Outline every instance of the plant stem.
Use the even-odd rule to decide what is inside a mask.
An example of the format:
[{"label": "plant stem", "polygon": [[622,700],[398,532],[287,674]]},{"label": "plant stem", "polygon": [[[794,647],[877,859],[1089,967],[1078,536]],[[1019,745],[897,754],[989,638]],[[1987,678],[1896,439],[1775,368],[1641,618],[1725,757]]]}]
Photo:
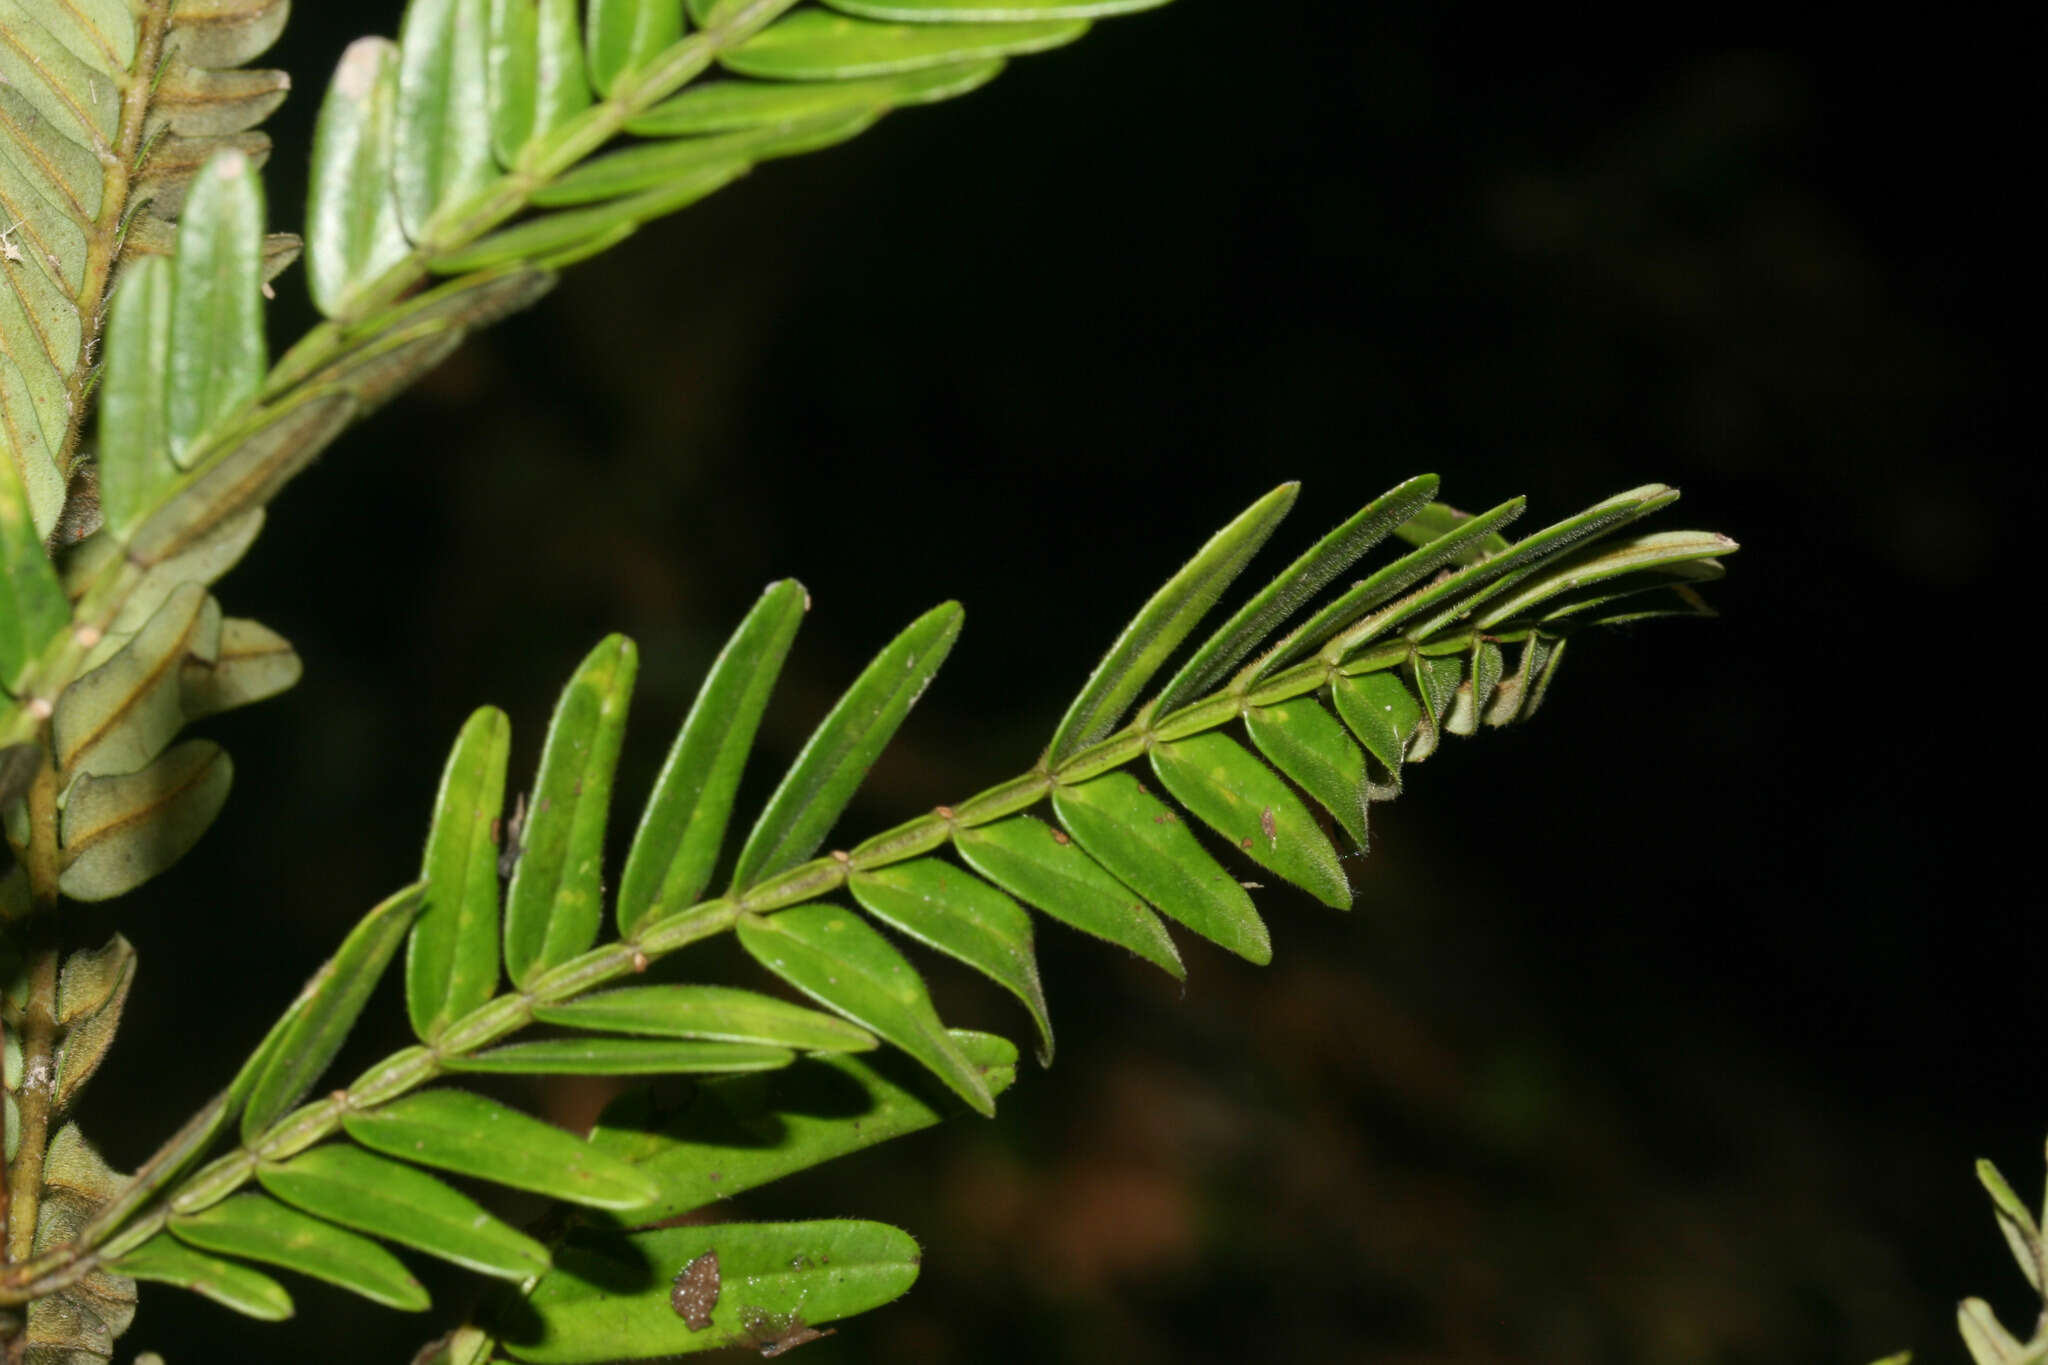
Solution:
[{"label": "plant stem", "polygon": [[18,1145],[7,1174],[8,1221],[4,1254],[9,1263],[23,1262],[33,1255],[55,1071],[56,1016],[59,952],[56,918],[58,863],[56,798],[58,777],[47,749],[27,796],[30,836],[24,859],[33,909],[18,927],[26,966],[27,994],[21,1013],[20,1040],[22,1059],[21,1082],[16,1096],[19,1118]]}]

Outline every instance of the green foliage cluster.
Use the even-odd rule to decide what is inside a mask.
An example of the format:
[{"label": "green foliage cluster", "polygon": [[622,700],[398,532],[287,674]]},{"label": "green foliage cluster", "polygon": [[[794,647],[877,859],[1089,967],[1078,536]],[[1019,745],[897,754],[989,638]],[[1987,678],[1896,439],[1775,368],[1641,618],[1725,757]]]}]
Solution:
[{"label": "green foliage cluster", "polygon": [[[1649,484],[1513,541],[1520,498],[1471,516],[1438,502],[1434,475],[1404,481],[1315,542],[1220,620],[1208,622],[1297,499],[1292,483],[1264,495],[1205,543],[1117,637],[1026,773],[823,856],[848,803],[956,642],[963,612],[947,602],[910,623],[853,679],[740,838],[728,838],[753,740],[810,600],[794,581],[769,586],[717,656],[644,802],[612,894],[602,865],[638,652],[628,638],[601,640],[564,687],[526,795],[507,806],[511,722],[488,706],[470,717],[447,760],[418,877],[367,913],[223,1091],[131,1176],[111,1171],[68,1117],[114,1037],[137,965],[128,943],[70,944],[62,903],[113,899],[171,868],[221,812],[233,779],[227,754],[188,725],[289,689],[301,664],[274,631],[225,615],[209,590],[259,535],[269,501],[345,428],[445,357],[470,330],[538,298],[563,267],[724,186],[761,161],[841,142],[894,108],[951,98],[1141,0],[412,0],[396,41],[363,38],[344,53],[321,106],[306,219],[306,279],[324,320],[273,361],[263,301],[298,242],[266,231],[261,122],[286,89],[278,73],[244,70],[284,25],[285,0],[79,0],[38,8],[0,0],[0,207],[14,220],[0,272],[0,442],[0,793],[13,860],[0,883],[7,1171],[0,1333],[17,1359],[78,1365],[111,1358],[143,1279],[180,1286],[259,1319],[292,1314],[281,1268],[404,1311],[430,1304],[393,1245],[465,1268],[497,1286],[423,1361],[599,1362],[750,1344],[772,1354],[907,1290],[920,1254],[902,1231],[862,1221],[660,1226],[700,1205],[968,1111],[988,1115],[1017,1070],[1010,1042],[946,1026],[900,940],[954,959],[1017,997],[1052,1060],[1032,909],[1180,976],[1172,924],[1256,963],[1273,950],[1236,858],[1336,909],[1351,903],[1346,860],[1367,846],[1369,815],[1442,740],[1533,716],[1580,627],[1707,610],[1694,592],[1735,545],[1716,533],[1639,529],[1678,495]],[[583,1137],[448,1082],[504,1074],[693,1078],[685,1100],[633,1084]],[[415,1043],[338,1085],[326,1073],[398,954]],[[646,975],[664,957],[727,932],[788,996]],[[443,1175],[543,1195],[559,1212],[521,1229]]]}]

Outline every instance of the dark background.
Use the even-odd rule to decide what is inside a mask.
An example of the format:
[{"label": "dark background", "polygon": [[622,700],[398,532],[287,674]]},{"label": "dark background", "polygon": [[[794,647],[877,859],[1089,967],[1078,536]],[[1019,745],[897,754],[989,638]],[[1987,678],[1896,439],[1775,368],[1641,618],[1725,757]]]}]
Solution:
[{"label": "dark background", "polygon": [[[871,1216],[917,1232],[928,1261],[911,1296],[806,1349],[805,1361],[1862,1362],[1906,1345],[1954,1361],[1953,1303],[1979,1292],[2021,1323],[2033,1312],[1969,1169],[1990,1154],[2025,1193],[2041,1182],[2040,920],[2017,872],[2033,821],[2035,702],[2016,597],[2040,482],[2020,426],[2018,322],[2036,312],[2013,35],[1861,34],[1797,8],[1632,23],[1413,3],[1253,7],[1187,0],[1029,60],[960,104],[901,113],[850,146],[773,167],[571,274],[554,297],[480,340],[333,451],[287,495],[221,599],[295,641],[308,675],[291,697],[207,726],[236,756],[237,797],[188,865],[120,908],[143,965],[124,1034],[83,1116],[117,1162],[132,1163],[219,1084],[356,915],[412,874],[441,757],[471,706],[504,705],[530,771],[554,688],[601,633],[625,629],[644,650],[619,818],[629,819],[705,664],[765,581],[798,575],[817,600],[762,738],[761,787],[871,651],[919,610],[950,595],[969,607],[962,643],[847,822],[847,841],[1023,770],[1120,621],[1223,519],[1283,478],[1307,484],[1281,557],[1405,475],[1434,469],[1467,507],[1529,493],[1532,525],[1653,478],[1687,491],[1663,524],[1712,527],[1743,541],[1710,622],[1652,623],[1580,642],[1536,724],[1447,746],[1378,817],[1350,917],[1269,891],[1277,961],[1261,971],[1191,943],[1188,990],[1052,925],[1040,945],[1062,1057],[1025,1075],[994,1123],[964,1121],[740,1201],[734,1216]],[[432,1329],[295,1282],[303,1329],[271,1330],[152,1286],[132,1340],[174,1360],[399,1360]],[[295,228],[319,77],[353,33],[396,22],[385,4],[305,7],[275,57],[301,88],[274,124],[273,220]],[[948,1018],[1024,1036],[1022,1015],[959,971],[932,969]],[[350,1060],[401,1044],[401,1008],[388,990]],[[279,344],[307,321],[297,273],[280,280]],[[567,1121],[598,1101],[568,1090],[538,1101]]]}]

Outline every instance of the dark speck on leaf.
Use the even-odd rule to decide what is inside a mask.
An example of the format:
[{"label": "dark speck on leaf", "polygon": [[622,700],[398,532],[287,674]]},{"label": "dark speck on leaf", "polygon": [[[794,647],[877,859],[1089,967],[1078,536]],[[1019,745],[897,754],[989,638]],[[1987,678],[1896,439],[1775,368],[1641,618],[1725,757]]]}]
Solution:
[{"label": "dark speck on leaf", "polygon": [[692,1332],[703,1331],[711,1325],[712,1315],[720,1293],[721,1285],[719,1262],[715,1250],[710,1250],[688,1262],[674,1279],[671,1295],[672,1307]]}]

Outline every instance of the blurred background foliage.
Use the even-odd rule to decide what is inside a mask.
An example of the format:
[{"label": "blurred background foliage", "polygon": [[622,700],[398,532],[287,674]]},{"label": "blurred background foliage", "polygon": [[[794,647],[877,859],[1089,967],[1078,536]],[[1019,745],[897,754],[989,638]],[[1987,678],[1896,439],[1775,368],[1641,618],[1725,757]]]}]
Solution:
[{"label": "blurred background foliage", "polygon": [[[573,273],[551,300],[485,337],[336,449],[285,500],[222,599],[294,640],[308,677],[286,701],[217,722],[239,768],[227,814],[183,869],[117,906],[143,961],[125,1032],[83,1117],[118,1163],[133,1163],[216,1086],[360,911],[412,874],[442,756],[471,706],[505,705],[529,772],[554,689],[601,632],[625,629],[645,653],[620,809],[630,814],[717,643],[770,577],[801,576],[817,599],[763,743],[786,756],[868,654],[914,613],[948,595],[968,604],[964,641],[852,815],[847,841],[1026,768],[1116,625],[1216,524],[1281,478],[1309,484],[1285,554],[1403,476],[1431,469],[1463,506],[1531,493],[1532,525],[1649,478],[1687,490],[1678,518],[1743,540],[1712,623],[1658,623],[1581,644],[1536,725],[1446,747],[1380,817],[1351,917],[1267,892],[1278,960],[1263,971],[1196,948],[1187,991],[1049,924],[1041,946],[1061,1060],[1024,1077],[993,1125],[968,1120],[744,1199],[745,1213],[880,1217],[922,1237],[926,1275],[909,1299],[806,1349],[805,1361],[1861,1362],[1905,1345],[1959,1360],[1949,1316],[1966,1291],[2028,1312],[1968,1163],[1986,1154],[2031,1187],[2048,1109],[2038,1078],[2040,915],[2017,879],[2034,759],[2008,604],[2041,478],[2019,428],[2017,146],[2026,86],[2001,52],[1918,33],[1863,51],[1818,12],[1715,13],[1712,29],[1417,4],[1244,6],[1187,0],[1016,67],[960,105],[900,114],[848,147],[771,168]],[[427,1329],[299,1284],[301,1326],[278,1332],[149,1288],[133,1342],[173,1360],[403,1360]],[[300,90],[274,123],[273,218],[296,228],[317,91],[346,38],[395,25],[396,3],[302,7],[276,57]],[[959,971],[932,970],[952,1021],[1024,1034],[1022,1015]],[[1987,727],[2008,787],[1953,780]],[[351,1055],[364,1061],[403,1041],[395,994]],[[564,1122],[588,1121],[603,1095],[571,1089],[530,1097]],[[275,311],[280,341],[309,320],[291,276]],[[713,949],[681,968],[744,971]],[[82,939],[112,922],[80,906]]]}]

